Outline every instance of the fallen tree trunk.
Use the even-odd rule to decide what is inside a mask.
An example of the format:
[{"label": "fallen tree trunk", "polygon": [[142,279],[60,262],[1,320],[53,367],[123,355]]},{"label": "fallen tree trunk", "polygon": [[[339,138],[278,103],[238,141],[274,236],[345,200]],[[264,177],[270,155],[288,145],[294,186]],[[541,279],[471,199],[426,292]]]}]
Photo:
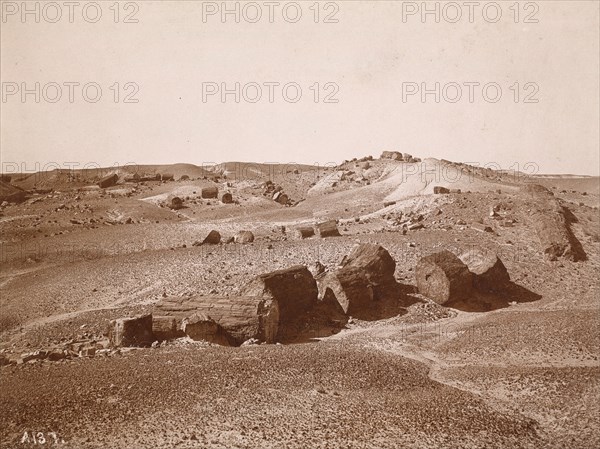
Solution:
[{"label": "fallen tree trunk", "polygon": [[568,216],[568,212],[553,195],[551,191],[542,186],[533,184],[524,186],[521,190],[526,194],[531,196],[535,202],[530,213],[530,217],[541,245],[542,250],[546,258],[553,261],[563,258],[574,261],[586,260],[587,256],[581,244],[571,230]]},{"label": "fallen tree trunk", "polygon": [[318,293],[316,282],[312,275],[306,266],[299,265],[292,267],[263,274],[258,276],[251,281],[242,289],[241,294],[245,296],[257,296],[273,299],[277,301],[279,308],[279,317],[280,323],[288,323],[296,319],[309,309],[316,305]]},{"label": "fallen tree trunk", "polygon": [[347,257],[343,260],[343,266],[347,267],[362,268],[365,272],[367,278],[373,285],[386,284],[395,281],[394,275],[396,266],[396,263],[387,250],[379,245],[366,243],[357,245]]},{"label": "fallen tree trunk", "polygon": [[319,278],[318,286],[319,290],[319,297],[323,302],[333,297],[339,303],[345,314],[355,316],[360,315],[371,308],[374,298],[373,290],[368,278],[365,270],[361,268],[346,266]]},{"label": "fallen tree trunk", "polygon": [[314,233],[314,228],[307,226],[299,226],[294,229],[294,234],[296,238],[301,239],[309,238],[313,236],[314,236],[315,232]]},{"label": "fallen tree trunk", "polygon": [[279,307],[276,301],[269,298],[244,296],[231,297],[209,296],[197,296],[189,298],[169,298],[161,301],[156,305],[155,314],[162,316],[171,316],[175,317],[178,329],[182,329],[182,322],[195,314],[203,314],[216,322],[224,331],[230,339],[232,344],[238,345],[251,338],[270,343],[274,342],[278,331],[279,323]]},{"label": "fallen tree trunk", "polygon": [[442,305],[455,300],[468,298],[472,295],[473,280],[473,276],[466,265],[455,255],[449,251],[445,250],[440,252],[421,258],[417,264],[415,272],[418,290],[423,295]]},{"label": "fallen tree trunk", "polygon": [[316,224],[315,227],[317,234],[322,238],[340,236],[336,221],[334,220],[330,220],[328,221]]},{"label": "fallen tree trunk", "polygon": [[139,347],[150,346],[155,339],[152,329],[152,314],[117,319],[110,322],[109,337],[111,344],[116,347],[122,346],[125,347]]}]

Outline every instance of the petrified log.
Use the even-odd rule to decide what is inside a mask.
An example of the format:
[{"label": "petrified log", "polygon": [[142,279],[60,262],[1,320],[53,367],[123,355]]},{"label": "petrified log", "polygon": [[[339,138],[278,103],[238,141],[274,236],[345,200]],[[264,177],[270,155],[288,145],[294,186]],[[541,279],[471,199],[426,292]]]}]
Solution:
[{"label": "petrified log", "polygon": [[218,188],[214,186],[212,186],[208,187],[202,188],[201,193],[201,197],[207,199],[214,198],[218,198]]},{"label": "petrified log", "polygon": [[319,236],[323,238],[328,237],[340,236],[339,229],[338,231],[336,220],[330,220],[325,222],[319,223],[315,225],[316,232]]},{"label": "petrified log", "polygon": [[122,318],[111,321],[109,331],[109,338],[113,346],[150,346],[155,340],[152,330],[153,326],[152,314],[148,314],[135,317],[127,318]]},{"label": "petrified log", "polygon": [[243,296],[231,297],[209,296],[197,296],[189,298],[170,298],[160,301],[155,308],[157,315],[175,317],[179,329],[183,328],[183,320],[197,313],[203,314],[209,317],[221,327],[231,343],[238,345],[247,340],[253,338],[270,343],[274,342],[278,331],[279,323],[279,307],[276,301],[270,298]]},{"label": "petrified log", "polygon": [[449,251],[445,250],[440,252],[421,258],[416,267],[416,280],[419,293],[429,298],[442,305],[457,299],[466,299],[471,295],[473,283],[472,274],[464,263],[455,255]]},{"label": "petrified log", "polygon": [[117,183],[118,179],[119,179],[117,174],[112,174],[104,177],[98,182],[98,186],[102,188],[105,188],[113,186]]},{"label": "petrified log", "polygon": [[226,192],[222,194],[221,198],[221,202],[225,204],[229,204],[233,202],[233,198],[231,193],[227,192]]},{"label": "petrified log", "polygon": [[254,241],[254,234],[250,231],[239,231],[234,237],[234,242],[237,243],[250,243]]},{"label": "petrified log", "polygon": [[344,260],[344,267],[364,268],[367,279],[370,283],[375,285],[387,283],[395,281],[394,275],[396,264],[394,260],[386,249],[376,244],[358,244]]},{"label": "petrified log", "polygon": [[319,278],[318,286],[319,290],[319,298],[323,301],[329,300],[332,296],[340,305],[345,314],[352,315],[356,315],[370,308],[374,299],[373,290],[366,273],[365,269],[354,267],[346,266],[333,272],[328,273]]},{"label": "petrified log", "polygon": [[211,230],[207,235],[202,242],[202,244],[216,244],[220,243],[221,239],[221,236],[219,232],[215,230]]},{"label": "petrified log", "polygon": [[229,339],[227,335],[220,325],[214,321],[211,317],[203,313],[197,312],[182,320],[182,330],[187,336],[194,340],[201,341],[205,341],[226,346],[230,345]]},{"label": "petrified log", "polygon": [[315,235],[314,229],[312,227],[306,226],[299,226],[294,229],[294,236],[299,239],[303,239],[311,237]]},{"label": "petrified log", "polygon": [[312,275],[306,266],[299,265],[284,269],[275,271],[257,276],[242,289],[241,294],[245,296],[259,296],[276,300],[279,306],[280,323],[287,323],[295,319],[306,311],[313,307],[317,302],[318,291],[316,282]]},{"label": "petrified log", "polygon": [[152,331],[154,335],[157,340],[167,340],[183,336],[182,330],[178,329],[176,319],[172,316],[161,316],[153,315],[152,320]]},{"label": "petrified log", "polygon": [[533,184],[522,187],[523,192],[534,197],[535,203],[530,213],[530,216],[540,242],[543,253],[547,259],[554,261],[562,257],[574,261],[585,260],[587,257],[579,240],[576,238],[571,229],[568,217],[568,212],[553,196],[552,192],[542,186]]},{"label": "petrified log", "polygon": [[469,226],[473,229],[482,232],[493,233],[494,231],[492,227],[484,224],[482,223],[474,222]]},{"label": "petrified log", "polygon": [[449,194],[450,192],[451,191],[447,188],[440,186],[434,186],[433,190],[434,192],[434,194]]},{"label": "petrified log", "polygon": [[497,292],[503,289],[511,279],[506,268],[500,259],[493,252],[480,249],[472,249],[459,256],[460,260],[467,265],[468,269],[474,274],[473,284],[477,289],[485,291],[492,291]]},{"label": "petrified log", "polygon": [[168,198],[168,207],[175,210],[179,210],[179,209],[183,208],[183,202],[182,198],[175,196],[173,196]]}]

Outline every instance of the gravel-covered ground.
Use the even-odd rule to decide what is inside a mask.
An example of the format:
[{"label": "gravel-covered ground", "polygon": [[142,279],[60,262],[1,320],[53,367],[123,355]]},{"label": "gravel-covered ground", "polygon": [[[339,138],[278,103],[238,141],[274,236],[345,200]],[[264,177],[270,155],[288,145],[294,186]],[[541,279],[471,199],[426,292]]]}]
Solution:
[{"label": "gravel-covered ground", "polygon": [[[528,212],[534,200],[517,194],[512,187],[457,194],[415,196],[384,206],[384,197],[398,185],[379,193],[375,185],[348,179],[321,194],[310,194],[315,177],[300,175],[282,186],[297,199],[307,198],[294,207],[282,207],[262,194],[260,183],[241,182],[236,194],[239,204],[226,205],[196,198],[205,180],[129,187],[102,194],[97,191],[53,193],[36,202],[6,207],[1,211],[2,261],[0,268],[0,355],[14,356],[64,342],[102,336],[111,319],[146,312],[163,297],[205,294],[235,295],[252,276],[293,265],[319,262],[332,270],[358,241],[382,244],[397,261],[395,276],[403,292],[394,312],[374,321],[351,319],[341,332],[303,344],[227,348],[181,343],[102,356],[75,358],[56,362],[40,361],[0,367],[0,448],[33,447],[31,432],[55,432],[68,448],[134,447],[265,448],[347,447],[384,448],[588,448],[600,446],[598,429],[599,370],[600,244],[597,208],[598,193],[555,190],[575,219],[569,225],[587,253],[585,262],[545,261]],[[456,252],[478,246],[498,253],[514,284],[500,295],[478,297],[479,309],[465,302],[448,309],[417,294],[413,269],[420,256],[444,249]],[[294,224],[338,217],[342,238],[296,240],[293,233]],[[215,228],[226,238],[245,228],[254,231],[255,243],[191,246]],[[172,192],[190,192],[187,209],[172,211],[157,204]],[[402,233],[402,222],[421,223],[423,228]],[[480,232],[471,226],[474,221],[483,221],[494,232]],[[503,220],[489,218],[490,207],[499,206]],[[30,443],[20,443],[26,431]],[[510,218],[510,227],[499,224]]]}]

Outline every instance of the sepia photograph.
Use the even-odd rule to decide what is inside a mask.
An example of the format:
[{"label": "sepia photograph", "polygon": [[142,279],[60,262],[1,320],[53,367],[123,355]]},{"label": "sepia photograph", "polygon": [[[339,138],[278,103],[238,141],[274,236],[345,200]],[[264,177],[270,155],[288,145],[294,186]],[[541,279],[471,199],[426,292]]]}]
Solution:
[{"label": "sepia photograph", "polygon": [[0,0],[0,449],[596,449],[600,445],[600,1],[594,0],[401,1],[387,0],[204,1],[200,0]]}]

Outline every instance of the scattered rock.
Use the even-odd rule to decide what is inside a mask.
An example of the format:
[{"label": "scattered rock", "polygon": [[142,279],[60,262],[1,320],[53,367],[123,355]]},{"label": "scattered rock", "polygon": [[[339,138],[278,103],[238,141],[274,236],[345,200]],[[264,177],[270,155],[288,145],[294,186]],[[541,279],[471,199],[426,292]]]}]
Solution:
[{"label": "scattered rock", "polygon": [[[215,230],[211,230],[201,243],[204,244],[216,244],[220,243],[221,239],[221,236],[219,232]],[[193,246],[197,246],[194,242]]]},{"label": "scattered rock", "polygon": [[447,188],[440,186],[434,186],[433,190],[434,194],[449,194],[450,192],[451,191]]}]

